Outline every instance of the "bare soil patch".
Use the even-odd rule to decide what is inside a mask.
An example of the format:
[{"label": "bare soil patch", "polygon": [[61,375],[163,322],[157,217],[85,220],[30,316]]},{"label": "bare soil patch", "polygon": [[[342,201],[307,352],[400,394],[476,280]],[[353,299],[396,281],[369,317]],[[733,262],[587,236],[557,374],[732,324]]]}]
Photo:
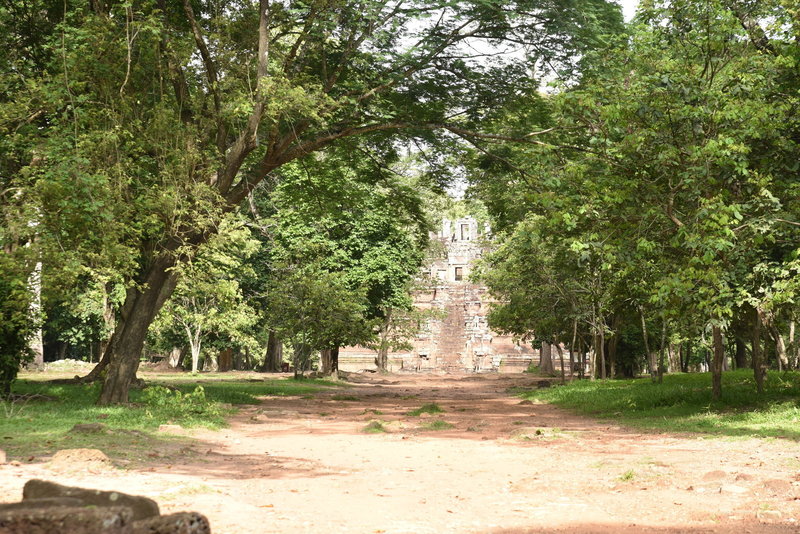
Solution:
[{"label": "bare soil patch", "polygon": [[[537,376],[495,375],[361,375],[352,388],[324,391],[313,396],[265,398],[260,405],[244,407],[225,431],[177,431],[194,438],[193,444],[158,445],[143,461],[93,473],[89,470],[53,471],[45,459],[0,466],[0,501],[18,501],[25,481],[36,476],[63,484],[137,493],[158,500],[163,514],[192,509],[207,515],[216,534],[334,532],[406,534],[444,533],[611,532],[705,533],[710,532],[800,532],[800,446],[795,441],[715,438],[642,432],[575,416],[549,405],[524,402],[509,393],[509,387],[536,387]],[[408,415],[425,405],[437,405],[443,412]]]}]

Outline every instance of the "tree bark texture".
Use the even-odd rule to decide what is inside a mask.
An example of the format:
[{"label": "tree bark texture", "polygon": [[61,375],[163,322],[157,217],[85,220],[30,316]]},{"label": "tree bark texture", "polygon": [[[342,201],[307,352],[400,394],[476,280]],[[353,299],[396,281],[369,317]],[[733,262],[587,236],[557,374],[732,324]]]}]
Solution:
[{"label": "tree bark texture", "polygon": [[770,330],[776,346],[776,357],[779,371],[787,370],[791,369],[789,360],[787,354],[785,339],[775,324],[774,320],[770,322]]},{"label": "tree bark texture", "polygon": [[755,310],[755,315],[752,332],[752,366],[758,394],[763,393],[764,387],[764,375],[766,370],[763,361],[763,355],[761,349],[761,314],[759,310]]},{"label": "tree bark texture", "polygon": [[678,372],[681,370],[680,359],[680,345],[669,344],[668,349],[668,367],[667,372],[670,373]]},{"label": "tree bark texture", "polygon": [[293,345],[294,374],[294,378],[301,378],[306,370],[309,363],[312,352],[311,346],[303,342]]},{"label": "tree bark texture", "polygon": [[712,398],[715,402],[720,400],[722,391],[722,375],[723,361],[725,357],[722,330],[719,326],[712,326],[713,350],[713,358],[711,367],[712,375]]},{"label": "tree bark texture", "polygon": [[577,337],[577,318],[573,322],[573,331],[572,338],[569,350],[569,362],[570,364],[569,375],[571,379],[574,378],[575,364],[576,345]]},{"label": "tree bark texture", "polygon": [[379,336],[379,344],[375,362],[377,367],[378,372],[384,373],[388,372],[388,360],[389,342],[388,344],[389,327],[391,319],[391,310],[389,310],[383,322],[380,327]]},{"label": "tree bark texture", "polygon": [[183,350],[181,347],[173,347],[168,358],[168,364],[171,368],[175,368],[179,365],[181,358]]},{"label": "tree bark texture", "polygon": [[177,280],[176,274],[169,269],[175,265],[175,256],[165,254],[157,258],[150,267],[140,289],[129,289],[123,308],[123,313],[104,357],[108,357],[107,371],[98,403],[100,405],[127,403],[129,387],[135,378],[148,329],[158,311],[174,290]]},{"label": "tree bark texture", "polygon": [[554,368],[552,360],[552,345],[548,342],[542,342],[540,352],[540,356],[539,369],[540,373],[548,375],[554,374]]},{"label": "tree bark texture", "polygon": [[232,370],[234,366],[233,349],[231,348],[227,348],[220,351],[218,357],[218,371],[223,372],[228,372]]},{"label": "tree bark texture", "polygon": [[264,363],[262,367],[262,372],[281,372],[283,356],[282,344],[275,331],[270,330],[268,337],[267,346]]},{"label": "tree bark texture", "polygon": [[339,365],[339,357],[340,347],[336,346],[338,347],[331,349],[331,372],[332,376],[338,377]]},{"label": "tree bark texture", "polygon": [[640,318],[642,331],[648,365],[648,371],[651,376],[651,380],[654,384],[658,381],[656,360],[655,355],[651,350],[649,344],[649,337],[644,312],[642,308],[640,308]]},{"label": "tree bark texture", "polygon": [[738,336],[735,339],[735,354],[734,359],[735,365],[737,369],[744,369],[748,367],[746,348],[745,341]]},{"label": "tree bark texture", "polygon": [[553,345],[555,346],[559,356],[559,360],[561,368],[561,384],[565,384],[566,380],[565,379],[565,370],[563,350],[560,343],[558,341]]},{"label": "tree bark texture", "polygon": [[604,380],[607,378],[606,358],[605,347],[605,329],[604,324],[600,330],[599,341],[598,346],[599,344],[600,368],[600,378]]},{"label": "tree bark texture", "polygon": [[619,340],[621,334],[622,318],[620,314],[615,314],[612,319],[611,327],[612,331],[610,339],[608,341],[608,358],[611,378],[615,378],[617,375],[616,357]]},{"label": "tree bark texture", "polygon": [[331,349],[325,349],[320,351],[321,371],[324,376],[327,376],[331,374]]}]

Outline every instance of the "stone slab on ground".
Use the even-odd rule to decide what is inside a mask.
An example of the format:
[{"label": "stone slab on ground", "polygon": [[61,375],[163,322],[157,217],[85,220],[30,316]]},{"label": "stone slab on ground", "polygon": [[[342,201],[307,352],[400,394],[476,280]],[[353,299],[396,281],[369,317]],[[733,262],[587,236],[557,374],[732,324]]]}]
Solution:
[{"label": "stone slab on ground", "polygon": [[51,498],[58,498],[65,497],[78,499],[85,505],[92,505],[101,507],[122,506],[129,508],[133,515],[133,520],[138,520],[159,516],[159,507],[155,501],[146,497],[130,495],[114,491],[105,491],[66,486],[43,480],[34,479],[28,481],[23,488],[23,501]]},{"label": "stone slab on ground", "polygon": [[48,507],[2,511],[0,515],[0,534],[132,534],[133,523],[131,509],[124,507],[94,507],[90,508],[82,507],[48,506]]},{"label": "stone slab on ground", "polygon": [[150,518],[134,522],[133,530],[133,534],[211,534],[210,525],[207,518],[201,514],[194,512],[184,512]]}]

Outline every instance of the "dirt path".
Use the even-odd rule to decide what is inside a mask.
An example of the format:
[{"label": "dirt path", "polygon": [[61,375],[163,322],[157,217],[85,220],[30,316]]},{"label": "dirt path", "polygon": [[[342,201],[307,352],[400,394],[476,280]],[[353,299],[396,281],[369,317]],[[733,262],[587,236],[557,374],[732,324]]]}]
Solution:
[{"label": "dirt path", "polygon": [[[34,476],[71,484],[139,493],[158,499],[164,511],[197,510],[209,516],[215,534],[348,532],[397,534],[573,532],[800,532],[800,444],[788,441],[728,440],[636,432],[574,416],[550,406],[524,403],[506,391],[512,386],[529,385],[536,379],[523,375],[363,377],[364,383],[307,397],[266,398],[261,405],[244,408],[226,430],[193,432],[197,444],[181,451],[154,451],[153,463],[142,468],[67,475],[51,472],[45,464],[0,465],[1,500],[18,500],[23,482]],[[445,413],[414,418],[407,413],[427,403],[437,403]],[[373,420],[381,420],[388,433],[364,434],[363,428]],[[441,431],[421,428],[440,418],[454,426]]]}]

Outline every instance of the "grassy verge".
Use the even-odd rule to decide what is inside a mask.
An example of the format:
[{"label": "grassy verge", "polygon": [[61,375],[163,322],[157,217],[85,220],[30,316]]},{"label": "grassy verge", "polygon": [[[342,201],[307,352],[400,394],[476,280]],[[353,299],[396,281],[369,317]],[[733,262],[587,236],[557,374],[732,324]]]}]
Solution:
[{"label": "grassy verge", "polygon": [[752,371],[743,370],[727,372],[723,374],[723,394],[720,402],[711,402],[711,379],[709,373],[665,375],[663,384],[654,384],[648,379],[592,381],[574,382],[565,386],[521,392],[519,396],[532,400],[536,399],[558,405],[580,413],[641,428],[677,432],[693,432],[732,436],[777,437],[800,440],[800,372],[779,373],[770,371],[766,380],[764,394],[756,394]]},{"label": "grassy verge", "polygon": [[[132,459],[143,456],[159,444],[183,439],[155,433],[161,424],[176,424],[188,428],[195,427],[218,428],[225,425],[225,416],[231,413],[236,405],[257,403],[260,396],[293,396],[307,395],[337,384],[318,380],[267,380],[251,381],[204,375],[196,376],[182,374],[148,377],[148,389],[131,391],[131,405],[99,407],[94,404],[99,394],[99,384],[88,385],[56,384],[42,381],[41,373],[36,380],[19,380],[14,384],[12,401],[0,401],[0,447],[13,459],[26,459],[49,455],[60,449],[86,447],[99,448],[112,457]],[[107,427],[105,431],[90,434],[69,432],[78,423],[101,423]]]},{"label": "grassy verge", "polygon": [[320,379],[301,379],[243,380],[225,377],[224,373],[195,375],[186,374],[145,377],[148,383],[173,387],[184,393],[190,393],[198,384],[204,388],[207,398],[215,402],[233,404],[259,404],[259,397],[270,396],[295,396],[312,395],[322,389],[329,388],[347,387],[340,384]]}]

